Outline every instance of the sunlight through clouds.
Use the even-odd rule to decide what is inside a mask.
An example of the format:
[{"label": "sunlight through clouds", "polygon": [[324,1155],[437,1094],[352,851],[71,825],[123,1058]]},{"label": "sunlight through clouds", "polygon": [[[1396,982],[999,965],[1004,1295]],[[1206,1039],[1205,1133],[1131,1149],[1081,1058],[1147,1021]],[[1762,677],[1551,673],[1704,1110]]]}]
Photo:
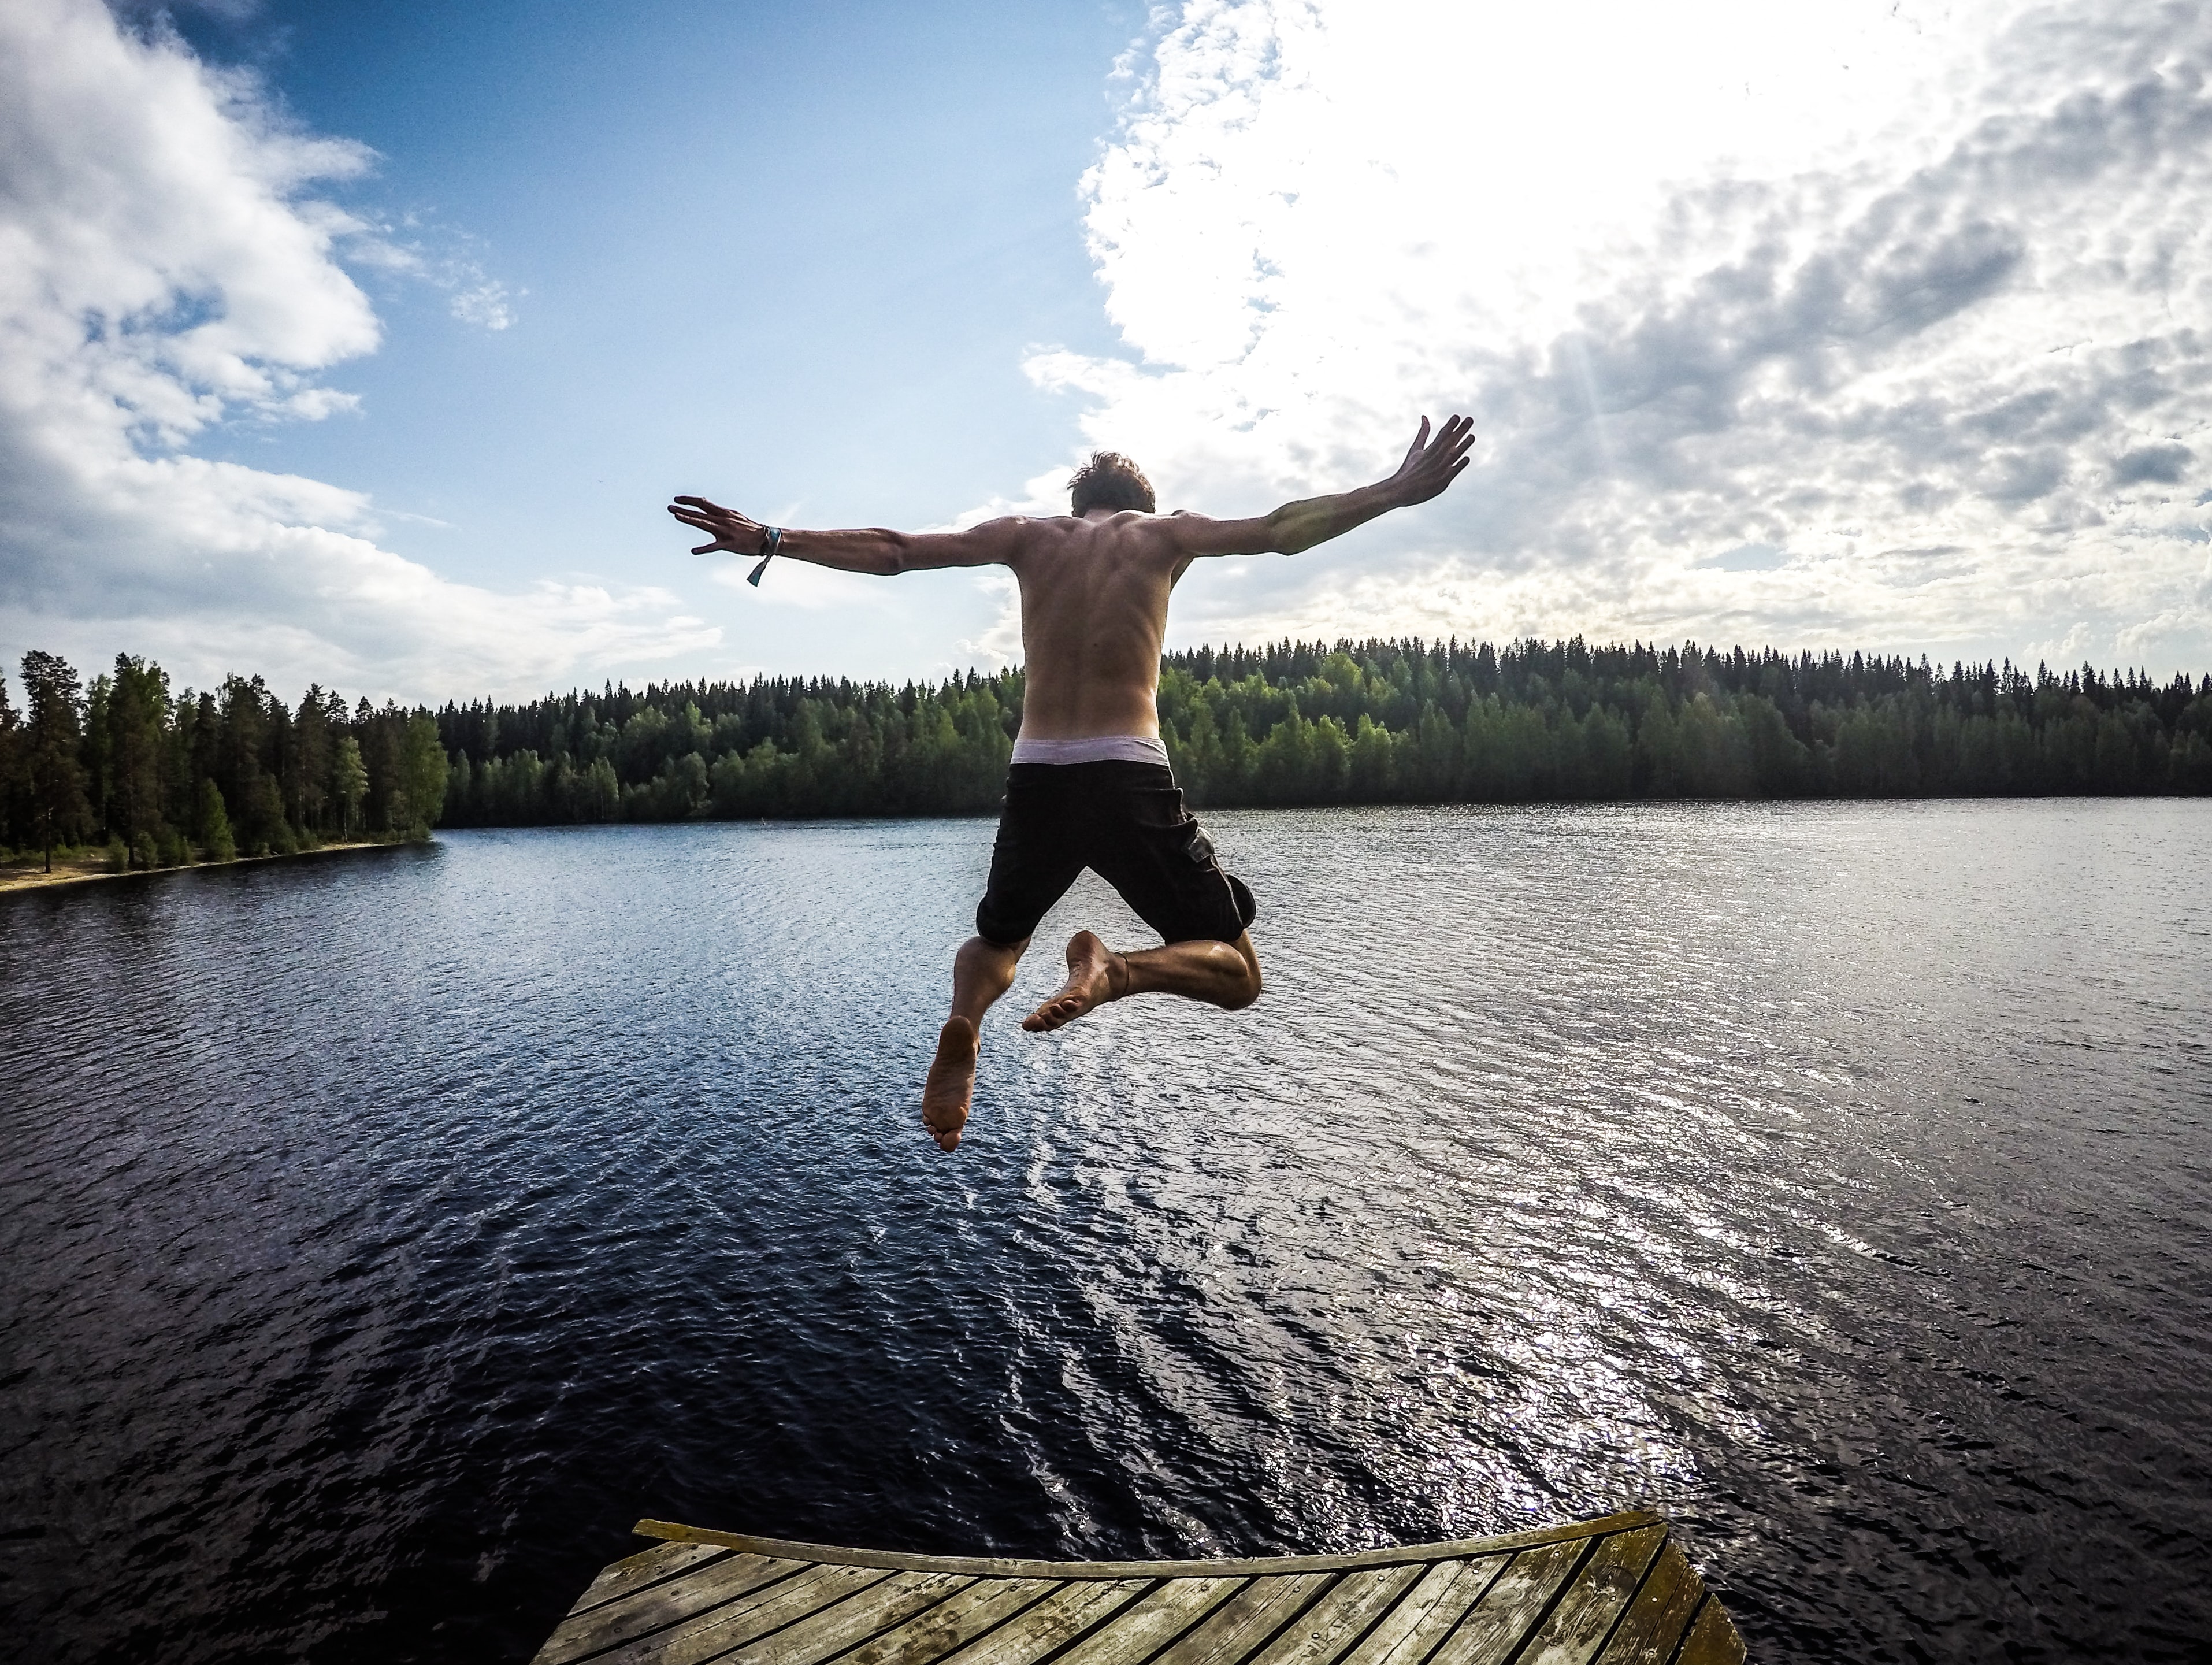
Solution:
[{"label": "sunlight through clouds", "polygon": [[1089,401],[1085,434],[1142,459],[1169,503],[1227,513],[1370,479],[1395,463],[1419,413],[1467,409],[1482,433],[1474,469],[1448,499],[1296,562],[1255,562],[1192,574],[1178,603],[1178,641],[1377,633],[1632,635],[2140,661],[2163,671],[2212,659],[2212,574],[2205,557],[2212,415],[2212,22],[2200,6],[1844,3],[1824,8],[1193,3],[1132,63],[1121,131],[1085,182],[1091,245],[1124,355],[1034,354],[1030,378]]},{"label": "sunlight through clouds", "polygon": [[[1242,514],[1386,472],[1423,415],[1467,410],[1480,434],[1472,471],[1448,497],[1297,558],[1201,563],[1178,592],[1172,642],[1393,633],[1698,639],[2202,670],[2212,652],[2212,9],[2192,0],[1836,0],[1820,6],[1205,0],[1161,8],[1109,81],[1110,129],[1079,181],[1072,159],[992,198],[1088,246],[1036,282],[1111,333],[1041,332],[1021,368],[1054,402],[1006,396],[1018,333],[978,349],[944,315],[945,355],[828,373],[823,358],[916,332],[907,276],[803,319],[765,306],[750,260],[661,303],[568,258],[568,228],[650,187],[659,154],[604,180],[501,174],[508,194],[555,204],[560,252],[493,253],[434,205],[362,207],[375,153],[301,127],[268,81],[197,58],[151,5],[17,0],[0,9],[0,652],[44,646],[94,665],[127,647],[197,682],[237,665],[428,697],[698,671],[729,659],[866,676],[1019,659],[1018,600],[1004,583],[966,573],[890,586],[780,565],[761,590],[680,554],[652,504],[744,431],[732,412],[772,410],[799,439],[774,465],[792,515],[938,520],[1064,511],[1070,434],[1137,456],[1170,506]],[[889,446],[926,386],[934,440],[990,461],[951,488],[888,470],[863,509],[840,462],[806,479],[797,456]],[[739,367],[726,317],[780,320],[760,392],[728,410],[695,393]],[[886,395],[848,434],[800,396],[817,382]],[[954,240],[918,250],[935,260],[1006,261],[1004,246]],[[283,447],[335,418],[364,444]],[[431,549],[481,579],[463,584],[400,551]],[[571,569],[606,562],[654,580],[627,586]],[[375,378],[340,374],[384,344]]]}]

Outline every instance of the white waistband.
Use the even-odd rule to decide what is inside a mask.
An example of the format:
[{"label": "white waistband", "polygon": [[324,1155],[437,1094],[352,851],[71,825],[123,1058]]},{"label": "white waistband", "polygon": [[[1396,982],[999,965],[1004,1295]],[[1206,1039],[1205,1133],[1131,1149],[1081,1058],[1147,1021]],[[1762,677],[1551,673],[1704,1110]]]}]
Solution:
[{"label": "white waistband", "polygon": [[1073,764],[1103,761],[1121,761],[1168,766],[1169,757],[1163,743],[1156,737],[1120,735],[1060,739],[1019,738],[1014,744],[1011,761],[1017,764]]}]

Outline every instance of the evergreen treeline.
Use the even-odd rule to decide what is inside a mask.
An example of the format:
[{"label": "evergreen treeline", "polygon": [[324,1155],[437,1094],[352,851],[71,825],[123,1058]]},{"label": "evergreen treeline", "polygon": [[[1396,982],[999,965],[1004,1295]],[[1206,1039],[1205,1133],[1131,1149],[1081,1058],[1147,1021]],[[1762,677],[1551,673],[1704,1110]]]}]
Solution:
[{"label": "evergreen treeline", "polygon": [[[2212,793],[2212,677],[2157,684],[2140,674],[1930,665],[1893,658],[1587,645],[1580,641],[1491,646],[1385,641],[1182,652],[1165,658],[1158,699],[1163,735],[1182,784],[1200,805],[1620,799]],[[28,710],[18,714],[0,680],[0,849],[52,854],[92,842],[119,869],[293,851],[334,839],[422,836],[433,826],[727,817],[990,813],[996,808],[1020,713],[1021,673],[965,674],[936,685],[792,679],[670,684],[410,712],[312,688],[293,710],[253,677],[173,696],[160,666],[125,654],[88,687],[61,658],[33,651],[21,661]]]},{"label": "evergreen treeline", "polygon": [[16,712],[0,678],[0,859],[13,850],[52,856],[91,842],[117,870],[294,852],[333,840],[424,836],[441,810],[448,769],[435,722],[426,711],[374,710],[365,698],[350,709],[337,694],[313,686],[295,711],[270,694],[260,678],[229,677],[214,691],[173,694],[161,666],[127,654],[85,689],[76,670],[58,656],[33,650],[21,662],[27,711]]},{"label": "evergreen treeline", "polygon": [[[1182,785],[1200,805],[1620,799],[2212,793],[2212,677],[2156,684],[2144,675],[1955,665],[1948,672],[1904,659],[1589,645],[1579,640],[1492,646],[1376,641],[1175,653],[1165,659],[1158,702],[1164,735]],[[443,820],[457,825],[746,817],[992,813],[1019,720],[1022,676],[1012,671],[924,686],[763,678],[750,684],[679,683],[547,697],[524,706],[448,705],[435,720],[451,767]]]}]

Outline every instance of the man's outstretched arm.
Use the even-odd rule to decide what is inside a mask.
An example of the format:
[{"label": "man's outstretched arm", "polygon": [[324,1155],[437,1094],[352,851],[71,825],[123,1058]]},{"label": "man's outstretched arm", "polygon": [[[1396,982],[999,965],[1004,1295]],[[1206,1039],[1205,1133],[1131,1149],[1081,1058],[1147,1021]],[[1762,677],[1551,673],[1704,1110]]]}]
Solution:
[{"label": "man's outstretched arm", "polygon": [[1474,436],[1470,418],[1451,416],[1431,439],[1429,421],[1425,416],[1402,464],[1389,478],[1354,490],[1288,503],[1263,517],[1222,521],[1195,514],[1170,516],[1173,535],[1187,556],[1296,554],[1341,534],[1392,509],[1426,501],[1440,495],[1467,466]]},{"label": "man's outstretched arm", "polygon": [[[991,564],[1006,561],[1018,544],[1020,520],[1003,518],[956,532],[910,534],[876,528],[826,530],[783,529],[777,554],[840,570],[887,575],[914,570]],[[678,496],[667,507],[678,521],[708,534],[712,541],[693,549],[695,556],[721,550],[753,557],[764,552],[769,529],[765,524],[697,496]]]}]

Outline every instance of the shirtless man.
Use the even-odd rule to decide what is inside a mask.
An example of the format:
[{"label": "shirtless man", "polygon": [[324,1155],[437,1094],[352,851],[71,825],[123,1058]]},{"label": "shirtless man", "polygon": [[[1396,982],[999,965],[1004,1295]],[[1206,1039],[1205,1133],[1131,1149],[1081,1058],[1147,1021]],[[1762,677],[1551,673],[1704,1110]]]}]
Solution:
[{"label": "shirtless man", "polygon": [[977,931],[956,953],[951,1006],[924,1085],[923,1121],[943,1150],[954,1149],[970,1112],[981,1017],[1008,989],[1036,924],[1087,865],[1104,877],[1164,941],[1158,949],[1116,952],[1086,929],[1067,943],[1066,983],[1022,1022],[1032,1033],[1060,1029],[1106,1002],[1150,991],[1178,994],[1233,1011],[1252,1004],[1262,989],[1261,966],[1248,929],[1256,908],[1249,889],[1223,871],[1198,823],[1185,811],[1158,735],[1156,696],[1170,590],[1199,556],[1299,553],[1392,509],[1434,499],[1467,465],[1472,422],[1454,416],[1432,437],[1425,417],[1401,465],[1387,479],[1352,491],[1290,503],[1259,518],[1223,520],[1187,512],[1158,516],[1151,485],[1127,458],[1101,452],[1073,477],[1070,516],[996,519],[959,532],[910,534],[878,529],[813,531],[774,528],[698,497],[678,496],[668,512],[713,539],[692,551],[769,557],[779,553],[836,569],[886,575],[927,568],[1006,565],[1019,582],[1026,673],[1023,714]]}]

